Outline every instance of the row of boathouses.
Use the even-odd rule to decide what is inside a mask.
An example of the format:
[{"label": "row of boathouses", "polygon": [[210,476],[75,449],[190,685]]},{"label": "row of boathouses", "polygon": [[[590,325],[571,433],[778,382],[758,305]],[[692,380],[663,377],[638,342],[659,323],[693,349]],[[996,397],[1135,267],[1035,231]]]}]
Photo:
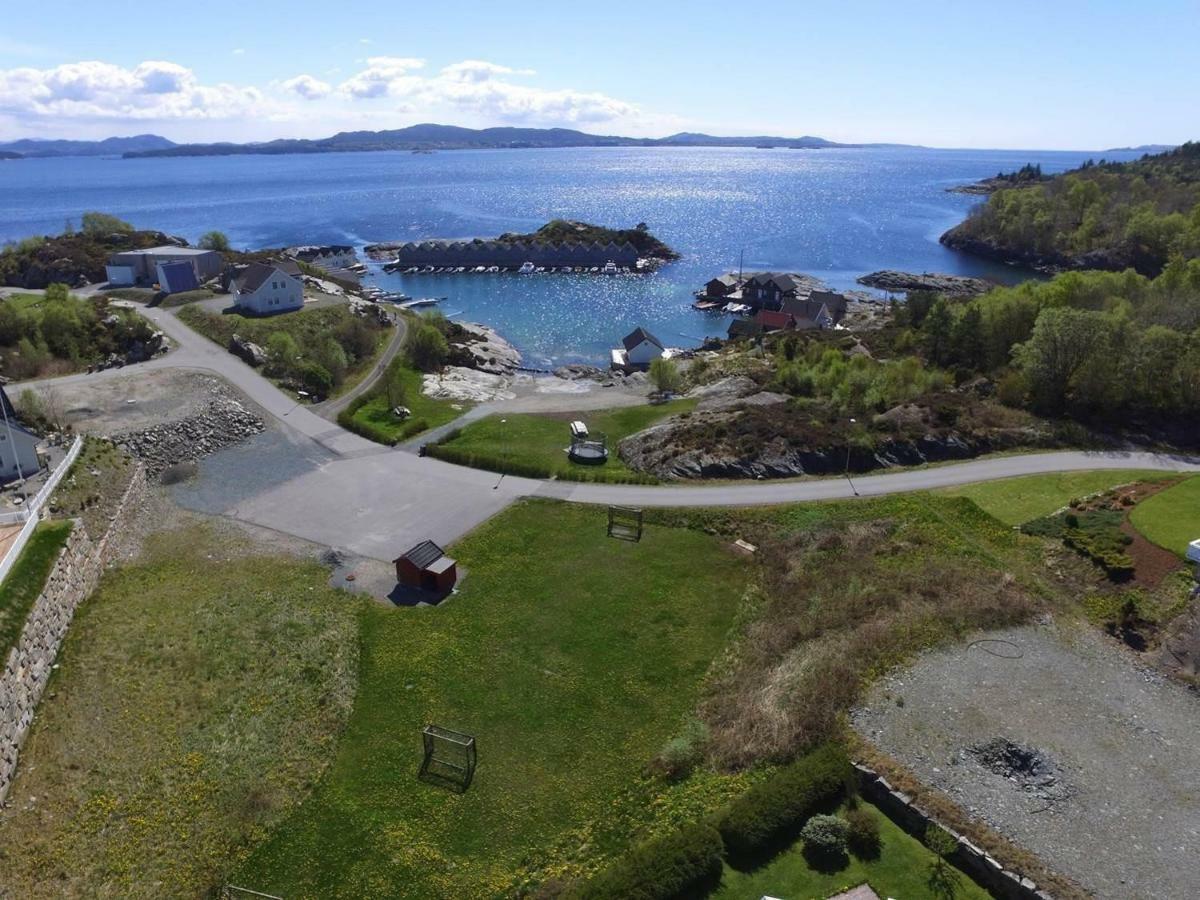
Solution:
[{"label": "row of boathouses", "polygon": [[499,266],[516,269],[526,263],[541,266],[599,267],[611,262],[620,267],[635,268],[640,255],[632,244],[598,243],[513,242],[493,240],[473,240],[469,241],[427,241],[406,243],[395,249],[395,259],[388,264],[392,267],[430,266]]}]

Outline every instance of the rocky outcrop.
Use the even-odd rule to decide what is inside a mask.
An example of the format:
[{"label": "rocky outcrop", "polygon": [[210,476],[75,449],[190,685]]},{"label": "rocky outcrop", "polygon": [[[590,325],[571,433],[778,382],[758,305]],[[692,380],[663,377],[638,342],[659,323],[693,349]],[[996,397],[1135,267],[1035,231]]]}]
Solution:
[{"label": "rocky outcrop", "polygon": [[267,361],[268,357],[264,348],[259,345],[248,340],[235,333],[231,337],[228,348],[231,353],[253,367],[262,367]]},{"label": "rocky outcrop", "polygon": [[242,442],[266,429],[262,419],[222,386],[216,386],[201,411],[179,420],[157,424],[148,428],[115,436],[111,439],[122,449],[143,462],[150,475],[157,475],[182,462],[194,462],[228,446]]},{"label": "rocky outcrop", "polygon": [[498,375],[510,374],[521,366],[521,356],[518,350],[493,329],[476,323],[456,323],[449,338],[451,352],[450,363],[456,366],[478,369],[483,372]]},{"label": "rocky outcrop", "polygon": [[1023,266],[1047,274],[1054,274],[1071,270],[1100,269],[1110,271],[1121,271],[1132,268],[1145,275],[1152,277],[1161,270],[1160,262],[1148,256],[1139,254],[1126,247],[1105,248],[1074,256],[1053,252],[1043,253],[1012,248],[996,241],[969,233],[962,224],[942,234],[939,241],[948,248],[1011,265]]},{"label": "rocky outcrop", "polygon": [[995,286],[984,279],[938,273],[924,273],[918,274],[892,270],[881,270],[857,278],[858,283],[878,289],[893,292],[928,291],[941,294],[961,296],[973,296],[989,292]]}]

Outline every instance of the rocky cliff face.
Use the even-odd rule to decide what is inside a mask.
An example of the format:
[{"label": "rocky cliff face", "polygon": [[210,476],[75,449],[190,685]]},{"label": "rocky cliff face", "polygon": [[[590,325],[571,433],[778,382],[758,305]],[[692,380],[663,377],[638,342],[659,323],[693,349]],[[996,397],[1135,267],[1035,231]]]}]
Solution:
[{"label": "rocky cliff face", "polygon": [[1152,275],[1157,273],[1156,263],[1152,260],[1140,258],[1125,248],[1110,248],[1073,256],[1059,253],[1039,253],[1012,248],[991,239],[974,235],[966,231],[965,223],[948,230],[939,239],[942,244],[952,249],[1009,264],[1025,266],[1038,271],[1050,274],[1071,270],[1094,269],[1121,271],[1132,267],[1143,274]]},{"label": "rocky cliff face", "polygon": [[667,480],[710,478],[731,479],[757,479],[867,472],[877,469],[971,458],[985,453],[1025,446],[1044,446],[1053,442],[1048,433],[1031,424],[1009,423],[996,427],[981,427],[969,411],[976,401],[963,398],[961,408],[969,412],[949,414],[961,426],[938,421],[938,413],[927,407],[904,405],[874,418],[871,431],[857,434],[824,422],[813,422],[808,415],[790,408],[784,395],[763,392],[744,397],[726,394],[702,402],[694,412],[669,418],[623,440],[617,448],[621,459],[631,468]]}]

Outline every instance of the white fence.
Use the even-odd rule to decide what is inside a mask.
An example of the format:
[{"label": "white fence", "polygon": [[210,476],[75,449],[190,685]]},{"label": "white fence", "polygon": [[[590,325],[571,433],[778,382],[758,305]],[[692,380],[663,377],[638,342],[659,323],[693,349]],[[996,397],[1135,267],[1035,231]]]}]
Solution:
[{"label": "white fence", "polygon": [[23,527],[0,562],[0,583],[6,577],[38,524],[41,509],[61,480],[79,456],[84,440],[78,435],[64,458],[35,496],[25,504],[23,508],[15,512],[0,514],[0,525],[24,522]]}]

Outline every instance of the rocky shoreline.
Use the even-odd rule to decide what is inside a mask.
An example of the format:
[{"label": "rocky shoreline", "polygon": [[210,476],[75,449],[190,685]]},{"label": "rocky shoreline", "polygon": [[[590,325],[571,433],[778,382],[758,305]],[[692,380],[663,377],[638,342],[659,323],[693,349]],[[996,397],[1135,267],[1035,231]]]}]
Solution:
[{"label": "rocky shoreline", "polygon": [[859,277],[857,282],[866,286],[895,293],[905,293],[913,291],[928,291],[942,294],[960,296],[975,296],[989,292],[995,285],[985,279],[939,273],[911,273],[893,270],[881,270]]}]

